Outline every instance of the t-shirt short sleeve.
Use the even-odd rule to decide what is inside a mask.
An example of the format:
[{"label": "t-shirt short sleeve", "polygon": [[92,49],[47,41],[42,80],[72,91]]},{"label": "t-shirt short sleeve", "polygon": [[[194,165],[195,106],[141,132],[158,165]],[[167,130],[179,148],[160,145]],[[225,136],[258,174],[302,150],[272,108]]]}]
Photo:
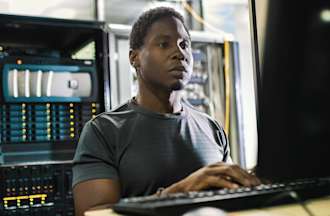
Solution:
[{"label": "t-shirt short sleeve", "polygon": [[72,186],[84,181],[95,179],[111,179],[118,180],[118,170],[115,163],[115,159],[114,148],[110,140],[106,140],[101,131],[98,124],[93,120],[86,123],[80,136],[78,144],[73,161],[73,179]]},{"label": "t-shirt short sleeve", "polygon": [[233,163],[230,153],[230,149],[229,144],[225,131],[221,128],[219,129],[220,137],[220,138],[224,146],[224,162],[230,163],[231,164]]},{"label": "t-shirt short sleeve", "polygon": [[215,123],[216,127],[216,132],[218,137],[219,143],[219,144],[223,146],[224,151],[223,154],[224,154],[223,157],[224,158],[223,160],[224,162],[232,164],[233,162],[230,153],[230,148],[227,136],[223,128],[223,127],[220,126],[218,122],[214,120],[213,122]]}]

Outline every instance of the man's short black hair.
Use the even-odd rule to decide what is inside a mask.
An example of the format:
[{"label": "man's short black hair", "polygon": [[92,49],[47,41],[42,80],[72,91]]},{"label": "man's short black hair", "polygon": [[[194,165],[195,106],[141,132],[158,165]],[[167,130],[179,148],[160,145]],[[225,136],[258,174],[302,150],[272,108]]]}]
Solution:
[{"label": "man's short black hair", "polygon": [[167,17],[173,17],[177,18],[181,21],[189,36],[190,38],[189,32],[184,22],[184,19],[182,15],[172,8],[170,7],[157,7],[146,11],[140,15],[140,16],[133,25],[130,35],[130,49],[137,49],[141,48],[142,45],[143,47],[145,37],[149,29],[152,25],[153,23],[162,18]]}]

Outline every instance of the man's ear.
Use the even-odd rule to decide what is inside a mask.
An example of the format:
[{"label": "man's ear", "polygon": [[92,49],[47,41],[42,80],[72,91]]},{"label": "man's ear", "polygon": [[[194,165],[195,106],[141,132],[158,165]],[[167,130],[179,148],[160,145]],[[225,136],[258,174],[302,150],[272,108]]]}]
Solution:
[{"label": "man's ear", "polygon": [[132,48],[129,52],[129,57],[130,63],[137,71],[137,69],[140,65],[139,57],[138,54],[138,50],[134,50]]}]

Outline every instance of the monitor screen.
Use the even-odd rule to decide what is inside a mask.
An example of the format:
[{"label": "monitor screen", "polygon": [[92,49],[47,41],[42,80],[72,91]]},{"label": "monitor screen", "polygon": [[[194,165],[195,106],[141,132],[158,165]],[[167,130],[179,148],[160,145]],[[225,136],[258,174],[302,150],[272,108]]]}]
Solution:
[{"label": "monitor screen", "polygon": [[260,68],[258,87],[258,175],[273,180],[285,180],[301,178],[330,176],[330,55],[330,1],[317,0],[304,2],[281,0],[269,0],[268,4],[269,8],[264,41],[263,64]]}]

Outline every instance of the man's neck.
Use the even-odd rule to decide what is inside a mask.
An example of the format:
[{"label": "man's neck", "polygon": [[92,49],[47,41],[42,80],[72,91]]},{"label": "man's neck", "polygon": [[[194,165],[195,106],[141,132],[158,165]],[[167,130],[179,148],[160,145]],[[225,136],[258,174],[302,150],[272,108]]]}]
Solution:
[{"label": "man's neck", "polygon": [[155,89],[151,90],[150,88],[146,88],[140,85],[139,87],[139,91],[136,97],[136,101],[138,105],[145,108],[155,112],[162,113],[176,113],[181,111],[182,110],[181,99],[181,91],[168,91],[170,92],[160,90],[160,89],[155,90]]}]

